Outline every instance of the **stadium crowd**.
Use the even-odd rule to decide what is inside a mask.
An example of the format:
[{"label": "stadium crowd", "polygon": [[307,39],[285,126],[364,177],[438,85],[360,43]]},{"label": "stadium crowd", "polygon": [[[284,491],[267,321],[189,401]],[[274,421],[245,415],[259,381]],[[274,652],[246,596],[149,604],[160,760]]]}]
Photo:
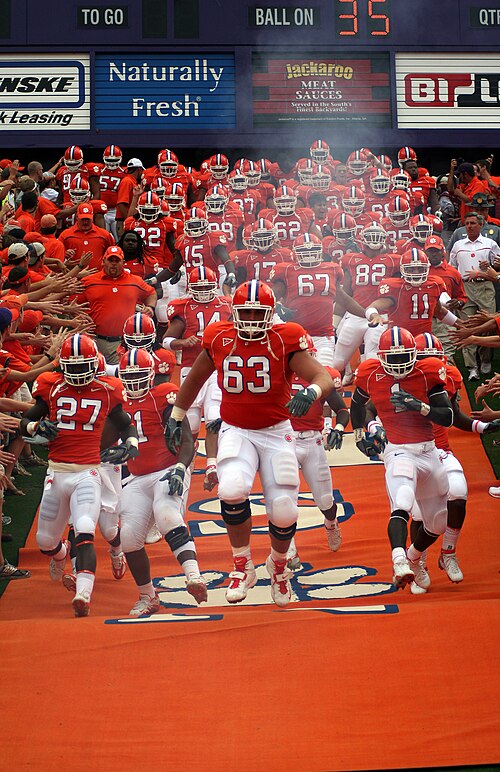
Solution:
[{"label": "stadium crowd", "polygon": [[[86,161],[81,148],[72,145],[48,171],[37,161],[0,160],[0,237],[1,241],[0,346],[0,481],[2,493],[19,494],[14,480],[31,464],[48,465],[37,524],[37,543],[49,560],[50,577],[71,591],[75,616],[88,616],[96,568],[94,539],[97,522],[109,546],[112,575],[121,580],[128,567],[139,590],[132,616],[147,616],[161,607],[151,580],[146,544],[164,538],[185,575],[187,590],[198,604],[207,600],[207,591],[184,515],[202,419],[205,424],[206,467],[204,488],[217,491],[234,562],[225,595],[228,603],[240,603],[257,581],[251,554],[251,489],[258,472],[269,518],[270,553],[266,562],[273,602],[282,607],[291,600],[290,576],[302,567],[294,538],[298,514],[299,467],[323,516],[328,547],[336,553],[342,543],[326,450],[342,451],[344,432],[350,420],[359,452],[383,458],[390,509],[389,530],[394,586],[425,595],[431,584],[426,557],[429,546],[441,538],[439,565],[454,583],[464,580],[455,548],[466,517],[467,482],[447,439],[449,426],[480,434],[500,431],[500,411],[491,410],[486,397],[500,394],[500,377],[492,369],[492,350],[500,345],[500,218],[500,176],[492,176],[492,157],[475,161],[450,161],[449,173],[436,178],[419,164],[415,149],[402,146],[394,159],[361,147],[340,161],[320,138],[288,169],[266,158],[240,158],[232,166],[222,153],[212,155],[197,169],[182,165],[171,149],[160,150],[156,165],[146,168],[136,156],[124,163],[121,148],[108,145],[100,162]],[[453,360],[462,349],[466,379],[479,382],[475,396],[484,406],[467,416],[457,401],[463,378]],[[7,563],[0,550],[0,578],[28,578],[30,572]],[[48,445],[48,463],[36,453],[37,444]],[[491,486],[490,495],[500,498],[500,487]]]}]

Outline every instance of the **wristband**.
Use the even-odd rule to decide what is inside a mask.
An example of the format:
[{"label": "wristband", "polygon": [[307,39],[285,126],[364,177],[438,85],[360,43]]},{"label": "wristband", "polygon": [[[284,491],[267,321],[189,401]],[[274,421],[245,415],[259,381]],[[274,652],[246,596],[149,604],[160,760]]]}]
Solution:
[{"label": "wristband", "polygon": [[338,423],[337,423],[334,428],[337,431],[344,432],[345,430],[345,428],[342,424]]},{"label": "wristband", "polygon": [[472,425],[472,432],[482,434],[487,426],[488,424],[479,420],[473,420]]},{"label": "wristband", "polygon": [[364,432],[362,428],[357,428],[355,429],[354,430],[354,437],[355,443],[356,443],[363,440],[364,438]]},{"label": "wristband", "polygon": [[171,412],[171,416],[175,421],[180,422],[184,419],[185,416],[187,411],[175,405],[174,405]]},{"label": "wristband", "polygon": [[37,421],[33,421],[28,423],[26,427],[26,431],[28,435],[33,436],[35,433],[38,423]]},{"label": "wristband", "polygon": [[458,318],[458,317],[450,311],[448,310],[446,314],[439,320],[446,325],[453,326],[456,322]]},{"label": "wristband", "polygon": [[132,447],[138,449],[138,438],[131,436],[132,437],[128,437],[125,443],[129,448]]},{"label": "wristband", "polygon": [[176,338],[172,337],[165,337],[162,342],[162,347],[167,350],[171,350],[172,351],[171,345],[174,340],[176,340]]},{"label": "wristband", "polygon": [[451,296],[449,295],[447,291],[443,291],[439,297],[439,301],[441,305],[445,306],[446,304],[452,300]]},{"label": "wristband", "polygon": [[378,310],[376,308],[372,307],[368,307],[365,312],[365,318],[366,318],[368,322],[374,314],[379,314]]},{"label": "wristband", "polygon": [[316,384],[310,384],[309,388],[313,389],[315,391],[316,395],[316,399],[318,399],[322,397],[322,390],[320,386]]},{"label": "wristband", "polygon": [[382,424],[378,421],[374,419],[374,420],[369,421],[367,425],[367,429],[370,435],[371,435],[375,434],[378,427],[382,427]]},{"label": "wristband", "polygon": [[423,402],[421,404],[420,410],[420,414],[423,416],[428,416],[430,412],[431,409],[430,405],[427,404]]},{"label": "wristband", "polygon": [[45,353],[44,356],[49,359],[49,362],[53,362],[55,358],[55,357],[49,354],[50,353]]},{"label": "wristband", "polygon": [[332,428],[332,417],[330,416],[325,416],[323,420],[323,426],[324,430],[328,430]]}]

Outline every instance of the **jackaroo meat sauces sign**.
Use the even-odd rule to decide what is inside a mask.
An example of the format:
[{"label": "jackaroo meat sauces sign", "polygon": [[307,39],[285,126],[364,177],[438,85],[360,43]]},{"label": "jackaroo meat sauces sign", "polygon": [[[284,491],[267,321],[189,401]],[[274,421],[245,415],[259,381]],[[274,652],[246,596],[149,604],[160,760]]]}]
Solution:
[{"label": "jackaroo meat sauces sign", "polygon": [[136,55],[96,56],[96,127],[100,129],[114,128],[119,126],[132,130],[136,128],[197,128],[231,128],[235,126],[235,83],[234,58],[233,54],[209,55],[174,54],[153,56]]},{"label": "jackaroo meat sauces sign", "polygon": [[330,53],[320,57],[317,51],[309,55],[301,52],[300,59],[296,54],[274,54],[254,53],[253,58],[253,110],[255,127],[307,121],[330,122],[357,121],[376,126],[391,126],[389,78],[389,55],[382,53],[378,54],[352,55],[339,58]]}]

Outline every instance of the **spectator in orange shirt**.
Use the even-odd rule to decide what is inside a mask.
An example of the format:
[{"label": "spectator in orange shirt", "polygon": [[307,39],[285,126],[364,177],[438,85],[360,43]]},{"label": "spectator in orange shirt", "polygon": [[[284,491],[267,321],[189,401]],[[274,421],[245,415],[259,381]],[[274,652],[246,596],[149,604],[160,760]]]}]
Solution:
[{"label": "spectator in orange shirt", "polygon": [[133,191],[142,178],[144,167],[139,158],[131,158],[127,164],[127,173],[120,183],[117,193],[116,218],[117,235],[119,239],[123,233],[124,221],[128,214],[133,195]]},{"label": "spectator in orange shirt", "polygon": [[[460,220],[463,225],[466,216],[468,212],[473,211],[472,199],[475,193],[488,191],[488,183],[479,179],[476,173],[476,169],[472,163],[462,162],[458,168],[456,159],[452,159],[450,163],[450,171],[447,184],[448,191],[456,196],[460,202]],[[454,177],[455,173],[459,175],[459,185],[455,186],[455,181]]]},{"label": "spectator in orange shirt", "polygon": [[124,268],[124,254],[122,249],[116,245],[108,248],[102,260],[102,271],[83,279],[84,290],[78,297],[78,303],[88,303],[90,307],[88,312],[95,325],[97,346],[109,364],[117,364],[119,360],[116,350],[121,340],[125,321],[138,310],[153,317],[157,299],[155,291],[140,277],[132,274]]},{"label": "spectator in orange shirt", "polygon": [[16,215],[17,220],[25,232],[34,231],[36,228],[34,215],[36,211],[37,207],[38,196],[34,190],[22,193],[20,210],[17,210]]},{"label": "spectator in orange shirt", "polygon": [[55,235],[58,228],[58,222],[56,218],[53,214],[46,214],[41,218],[40,225],[40,232],[44,239],[44,243],[46,250],[46,259],[47,263],[52,270],[65,270],[64,262],[65,258],[65,246]]},{"label": "spectator in orange shirt", "polygon": [[72,250],[71,257],[72,262],[79,261],[83,253],[92,252],[92,258],[88,267],[101,269],[103,257],[108,247],[115,244],[112,234],[104,229],[95,225],[93,221],[93,209],[90,203],[83,203],[78,206],[75,225],[61,232],[59,239],[66,250]]}]

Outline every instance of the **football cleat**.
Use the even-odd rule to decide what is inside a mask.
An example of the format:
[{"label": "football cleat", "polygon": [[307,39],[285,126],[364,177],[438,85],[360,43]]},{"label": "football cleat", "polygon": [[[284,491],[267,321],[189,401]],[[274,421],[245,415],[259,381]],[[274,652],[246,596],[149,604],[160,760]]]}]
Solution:
[{"label": "football cleat", "polygon": [[[412,583],[417,585],[417,586],[427,592],[431,584],[431,580],[425,564],[425,559],[420,558],[419,560],[415,561],[408,560],[409,565],[414,574],[414,579]],[[412,590],[412,594],[420,594],[415,592]]]},{"label": "football cleat", "polygon": [[208,491],[212,491],[214,487],[218,484],[218,480],[217,471],[215,466],[208,466],[205,473],[203,488]]},{"label": "football cleat", "polygon": [[456,557],[456,552],[447,552],[441,551],[438,561],[439,568],[445,571],[449,579],[454,583],[460,583],[464,578]]},{"label": "football cleat", "polygon": [[122,579],[127,569],[127,565],[124,553],[122,552],[115,554],[110,548],[109,552],[111,561],[111,565],[113,577],[117,580]]},{"label": "football cleat", "polygon": [[62,584],[69,592],[76,593],[76,575],[72,573],[70,574],[65,573],[62,578]]},{"label": "football cleat", "polygon": [[72,601],[72,605],[75,617],[85,617],[89,615],[90,607],[90,600],[91,596],[89,592],[84,591],[75,595]]},{"label": "football cleat", "polygon": [[300,557],[297,551],[294,539],[291,540],[286,556],[287,566],[291,571],[298,571],[302,569],[302,565]]},{"label": "football cleat", "polygon": [[145,617],[157,612],[160,608],[160,601],[158,595],[156,594],[152,597],[145,595],[140,595],[138,600],[131,609],[129,613],[130,616],[138,618]]},{"label": "football cleat", "polygon": [[58,582],[62,580],[65,570],[66,561],[70,551],[70,544],[68,540],[64,540],[63,544],[66,548],[66,553],[63,559],[56,560],[55,558],[51,558],[49,565],[49,569],[50,577],[54,582]]},{"label": "football cleat", "polygon": [[201,603],[206,602],[208,598],[208,593],[206,585],[202,577],[198,574],[191,574],[187,577],[186,584],[187,592],[193,597],[198,605]]},{"label": "football cleat", "polygon": [[329,548],[334,552],[338,551],[341,545],[342,541],[342,536],[339,524],[337,519],[333,522],[333,526],[329,528],[325,526]]},{"label": "football cleat", "polygon": [[411,594],[415,595],[419,595],[426,594],[427,590],[419,585],[414,581],[410,583],[410,590]]},{"label": "football cleat", "polygon": [[288,567],[286,560],[276,561],[270,556],[266,559],[266,568],[271,579],[271,595],[274,603],[282,608],[290,603],[292,595],[290,580],[292,573]]},{"label": "football cleat", "polygon": [[393,583],[397,589],[404,589],[405,586],[414,580],[415,576],[406,557],[393,562]]},{"label": "football cleat", "polygon": [[[237,557],[234,557],[234,570],[229,575],[229,584],[226,590],[225,596],[228,603],[237,603],[242,601],[246,598],[248,590],[252,588],[256,583],[257,579],[255,569],[249,560],[248,562],[246,556]],[[247,564],[250,562],[250,566]]]}]

